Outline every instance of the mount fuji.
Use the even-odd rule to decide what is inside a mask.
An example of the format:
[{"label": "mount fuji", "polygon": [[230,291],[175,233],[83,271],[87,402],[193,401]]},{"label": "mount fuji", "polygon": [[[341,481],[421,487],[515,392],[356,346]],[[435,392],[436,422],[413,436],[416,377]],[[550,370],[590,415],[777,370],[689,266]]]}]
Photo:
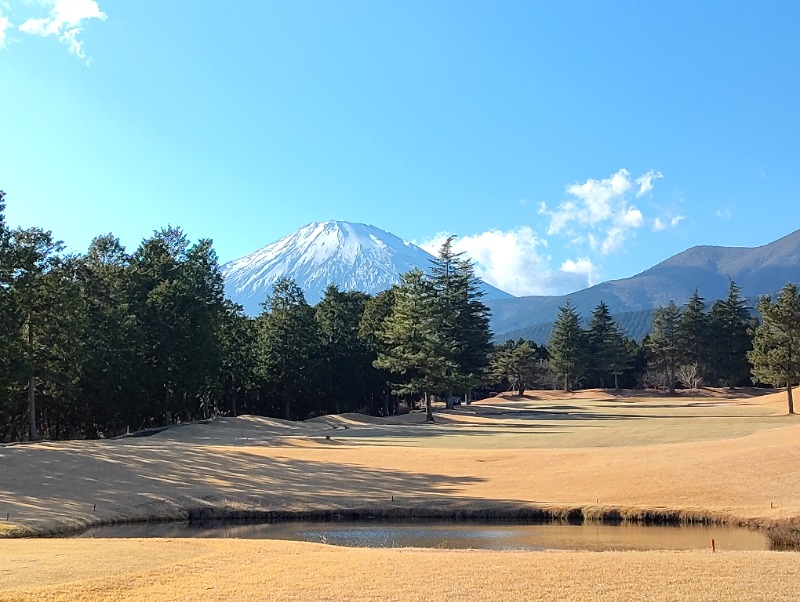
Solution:
[{"label": "mount fuji", "polygon": [[[415,268],[427,271],[434,256],[417,246],[371,225],[338,221],[312,223],[285,237],[241,258],[226,263],[221,267],[227,297],[244,307],[245,313],[252,316],[260,313],[262,303],[270,293],[274,282],[282,277],[291,277],[304,292],[307,301],[313,305],[320,300],[329,284],[335,284],[342,290],[358,290],[374,295],[400,281],[400,275]],[[482,282],[486,300],[508,298],[513,296]]]}]

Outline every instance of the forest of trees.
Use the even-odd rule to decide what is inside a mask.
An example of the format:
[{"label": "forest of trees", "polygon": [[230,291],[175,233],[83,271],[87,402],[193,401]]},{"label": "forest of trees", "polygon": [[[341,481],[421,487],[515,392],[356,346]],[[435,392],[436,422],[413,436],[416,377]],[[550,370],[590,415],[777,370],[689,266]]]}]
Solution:
[{"label": "forest of trees", "polygon": [[471,262],[452,250],[452,239],[446,240],[426,273],[418,269],[403,275],[399,284],[374,296],[330,286],[314,308],[307,303],[301,290],[290,278],[277,281],[260,314],[251,318],[225,297],[218,261],[210,239],[192,243],[178,227],[157,230],[130,254],[111,233],[95,238],[84,255],[68,254],[50,232],[39,228],[8,228],[4,216],[4,193],[0,197],[0,441],[108,437],[130,431],[220,415],[257,414],[297,420],[337,412],[360,411],[385,415],[398,412],[401,403],[423,402],[430,420],[434,396],[451,406],[456,398],[468,399],[477,388],[520,392],[536,387],[656,387],[673,391],[678,383],[695,389],[699,384],[736,386],[751,383],[751,372],[762,382],[782,386],[800,379],[800,304],[796,288],[787,287],[774,305],[767,297],[758,305],[765,322],[759,325],[748,311],[734,282],[726,299],[715,302],[709,311],[697,292],[683,309],[672,303],[656,311],[652,332],[640,345],[623,335],[603,302],[597,306],[586,329],[569,302],[561,309],[547,345],[521,340],[492,345],[489,317]]},{"label": "forest of trees", "polygon": [[210,240],[191,243],[179,228],[169,227],[155,232],[130,254],[112,234],[96,237],[84,255],[67,254],[50,232],[37,228],[9,230],[4,221],[4,203],[0,199],[0,440],[107,436],[220,414],[234,415],[245,413],[299,419],[328,413],[358,411],[385,414],[398,412],[400,400],[426,399],[430,415],[433,395],[448,400],[469,394],[483,379],[492,345],[487,310],[470,262],[454,252],[448,239],[426,275],[417,270],[403,276],[402,283],[373,297],[329,286],[320,302],[312,308],[295,282],[281,278],[265,301],[262,313],[253,319],[224,297],[222,275]]}]

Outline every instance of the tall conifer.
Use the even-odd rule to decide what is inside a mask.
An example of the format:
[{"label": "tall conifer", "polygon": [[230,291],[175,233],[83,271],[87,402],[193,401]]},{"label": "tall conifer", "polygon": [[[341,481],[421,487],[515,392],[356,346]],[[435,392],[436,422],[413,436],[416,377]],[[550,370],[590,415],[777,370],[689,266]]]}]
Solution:
[{"label": "tall conifer", "polygon": [[580,317],[568,299],[564,306],[559,306],[559,310],[548,345],[550,367],[556,373],[562,376],[564,380],[564,390],[568,392],[572,390],[580,374],[585,370],[587,358],[588,345],[585,333],[580,325]]},{"label": "tall conifer", "polygon": [[763,322],[755,329],[753,349],[747,354],[751,363],[754,380],[771,383],[775,386],[784,386],[787,394],[788,414],[794,414],[792,387],[800,381],[800,292],[795,284],[789,283],[782,290],[774,304],[769,296],[762,297],[757,306]]}]

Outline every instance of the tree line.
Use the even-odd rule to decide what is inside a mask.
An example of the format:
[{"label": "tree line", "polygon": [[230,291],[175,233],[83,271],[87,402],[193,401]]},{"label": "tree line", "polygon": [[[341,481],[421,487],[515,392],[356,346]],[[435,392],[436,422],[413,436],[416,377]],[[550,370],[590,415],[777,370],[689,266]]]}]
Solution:
[{"label": "tree line", "polygon": [[760,325],[749,312],[733,282],[727,299],[715,302],[708,312],[697,292],[682,309],[671,303],[655,312],[653,331],[640,345],[623,334],[603,302],[594,311],[587,327],[569,303],[561,307],[550,340],[544,345],[522,340],[492,345],[489,315],[471,262],[452,250],[452,239],[446,240],[426,273],[416,269],[402,276],[399,284],[374,296],[329,286],[319,304],[310,307],[295,281],[280,279],[265,300],[260,315],[248,318],[240,307],[225,298],[219,264],[211,240],[190,241],[178,227],[158,229],[130,254],[112,234],[96,237],[85,254],[68,254],[50,232],[39,228],[8,228],[4,215],[4,193],[0,192],[0,437],[4,441],[44,438],[108,437],[136,430],[216,415],[256,414],[295,419],[354,410],[386,415],[399,412],[401,403],[423,402],[430,420],[434,397],[452,405],[456,399],[468,399],[477,388],[515,388],[519,394],[532,387],[616,387],[659,386],[673,391],[678,382],[694,387],[702,383],[736,386],[755,379],[778,386],[796,383],[800,375],[800,302],[796,288],[789,284],[776,301],[766,297],[759,302]]},{"label": "tree line", "polygon": [[245,413],[299,419],[335,412],[362,411],[384,415],[398,412],[401,399],[424,398],[430,416],[433,396],[448,400],[468,394],[483,379],[492,345],[488,323],[489,315],[470,262],[454,251],[447,240],[426,274],[419,270],[403,275],[401,283],[375,296],[329,286],[320,302],[312,308],[295,282],[285,278],[276,282],[258,317],[246,317],[241,307],[226,299],[218,260],[210,240],[191,242],[179,228],[168,227],[154,232],[130,254],[112,234],[95,237],[85,255],[68,254],[50,232],[39,228],[9,229],[4,220],[4,194],[0,199],[0,438],[5,441],[44,438],[108,437],[134,430],[205,418],[217,414],[235,415]]},{"label": "tree line", "polygon": [[674,394],[679,384],[693,390],[703,385],[734,387],[758,383],[786,388],[789,413],[794,413],[792,386],[800,382],[800,296],[796,285],[788,283],[774,301],[768,294],[760,299],[754,313],[748,308],[738,285],[731,280],[726,298],[715,301],[709,310],[696,289],[683,308],[672,301],[654,311],[651,331],[640,344],[625,336],[604,302],[598,303],[586,328],[569,300],[560,308],[547,346],[537,346],[534,341],[509,341],[495,349],[491,364],[493,378],[504,380],[521,395],[527,387],[559,387],[569,392],[576,388],[619,386],[662,389]]}]

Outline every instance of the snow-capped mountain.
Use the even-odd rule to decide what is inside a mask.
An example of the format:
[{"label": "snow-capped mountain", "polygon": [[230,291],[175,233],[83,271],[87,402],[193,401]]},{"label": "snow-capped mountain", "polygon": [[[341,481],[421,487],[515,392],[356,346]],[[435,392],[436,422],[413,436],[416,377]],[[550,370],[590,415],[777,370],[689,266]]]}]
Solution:
[{"label": "snow-capped mountain", "polygon": [[[371,225],[338,221],[328,221],[310,224],[287,236],[239,259],[223,264],[222,269],[227,296],[244,307],[248,315],[258,314],[275,281],[281,277],[290,277],[300,286],[310,304],[317,304],[329,284],[334,283],[342,290],[359,290],[373,295],[399,282],[399,275],[418,267],[427,271],[433,256],[419,247]],[[507,298],[511,295],[484,283],[486,299]]]}]

